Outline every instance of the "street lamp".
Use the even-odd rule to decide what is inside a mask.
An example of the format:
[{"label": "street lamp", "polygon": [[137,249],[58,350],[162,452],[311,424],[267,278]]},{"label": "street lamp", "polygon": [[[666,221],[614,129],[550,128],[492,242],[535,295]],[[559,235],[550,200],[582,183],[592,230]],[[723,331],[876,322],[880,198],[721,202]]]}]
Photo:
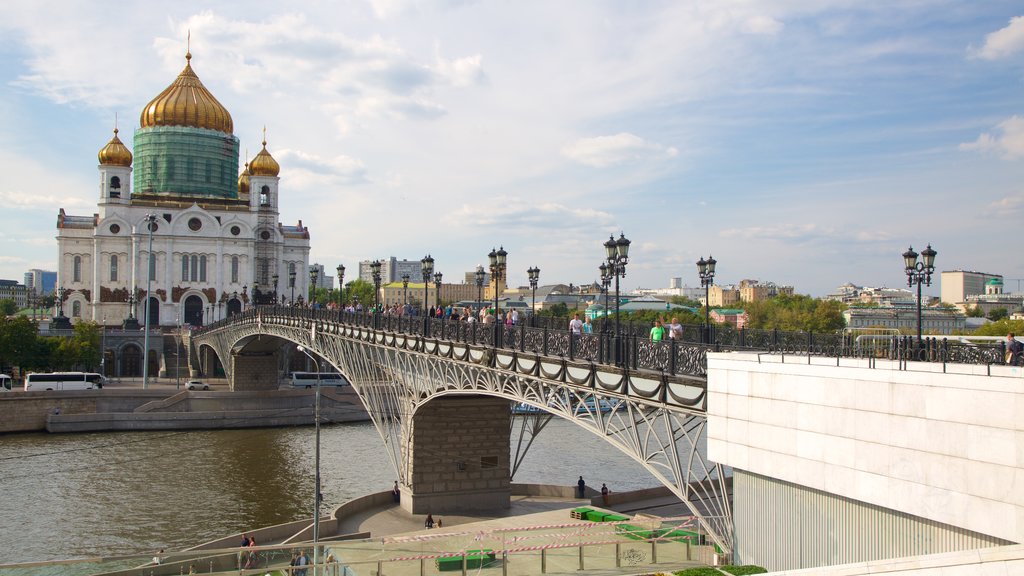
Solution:
[{"label": "street lamp", "polygon": [[150,308],[152,300],[151,293],[152,282],[155,269],[155,259],[152,251],[153,237],[153,233],[157,227],[156,222],[157,216],[154,214],[146,214],[144,218],[149,234],[148,249],[147,284],[144,327],[145,327],[144,340],[143,379],[143,389],[148,388],[148,367],[149,345],[149,336],[151,316]]},{"label": "street lamp", "polygon": [[343,264],[339,264],[337,268],[339,287],[339,309],[342,309],[344,302],[344,295],[343,291],[344,289],[343,278],[344,280],[345,267]]},{"label": "street lamp", "polygon": [[311,303],[311,307],[315,308],[317,300],[317,295],[316,293],[318,277],[319,277],[319,270],[316,266],[310,269],[311,289],[311,295],[310,299]]},{"label": "street lamp", "polygon": [[258,306],[260,303],[260,297],[261,293],[259,289],[259,282],[254,280],[253,302],[253,306]]},{"label": "street lamp", "polygon": [[295,290],[296,272],[294,268],[295,267],[291,267],[289,271],[289,282],[291,290],[291,305],[294,306],[295,302],[294,292]]},{"label": "street lamp", "polygon": [[478,290],[478,296],[477,303],[481,310],[482,308],[482,287],[484,283],[485,277],[485,273],[484,269],[482,265],[478,265],[476,269],[475,275],[475,279]]},{"label": "street lamp", "polygon": [[931,276],[934,271],[934,261],[937,253],[929,244],[920,254],[922,261],[918,262],[918,254],[911,246],[903,255],[905,262],[905,271],[908,277],[908,288],[917,285],[917,336],[918,348],[922,342],[922,283],[930,286]]},{"label": "street lamp", "polygon": [[274,287],[273,296],[274,296],[272,304],[277,305],[277,299],[279,286],[279,275],[276,273],[272,275],[272,279]]},{"label": "street lamp", "polygon": [[421,269],[424,285],[424,296],[422,308],[423,316],[423,333],[425,337],[428,334],[429,324],[429,318],[426,312],[428,293],[428,287],[434,271],[434,260],[428,253],[421,261]]},{"label": "street lamp", "polygon": [[437,272],[433,275],[435,286],[435,306],[438,307],[440,306],[440,292],[442,281],[443,275],[441,272]]},{"label": "street lamp", "polygon": [[405,314],[405,308],[408,303],[408,286],[410,278],[410,275],[407,273],[402,275],[403,287],[403,308],[402,313]]},{"label": "street lamp", "polygon": [[604,294],[604,320],[602,323],[602,332],[607,332],[608,328],[608,321],[607,317],[609,312],[609,291],[612,279],[612,268],[604,262],[599,266],[602,290]]},{"label": "street lamp", "polygon": [[704,341],[706,344],[710,344],[711,339],[709,313],[710,308],[709,293],[710,287],[713,283],[717,261],[710,254],[707,260],[701,257],[697,264],[701,286],[705,287],[705,310]]},{"label": "street lamp", "polygon": [[495,251],[492,247],[492,251],[488,254],[490,269],[495,288],[494,289],[494,307],[495,321],[498,317],[498,303],[499,289],[498,291],[499,282],[503,279],[506,268],[506,263],[507,253],[502,247]]},{"label": "street lamp", "polygon": [[322,497],[321,492],[320,465],[320,401],[321,391],[320,368],[319,363],[307,349],[300,345],[297,349],[311,359],[314,363],[317,375],[314,412],[315,430],[315,468],[313,542],[314,549],[313,566],[314,574],[318,572],[319,556],[319,526],[320,506]]},{"label": "street lamp", "polygon": [[536,306],[536,292],[538,285],[540,269],[534,266],[527,270],[529,282],[532,292],[531,326],[535,326]]},{"label": "street lamp", "polygon": [[624,233],[620,233],[620,237],[617,241],[612,234],[604,245],[606,250],[607,272],[614,277],[615,281],[616,299],[615,297],[616,309],[615,336],[614,352],[616,365],[621,363],[621,341],[619,312],[620,306],[620,278],[625,276],[629,247],[631,242],[624,237]]},{"label": "street lamp", "polygon": [[381,280],[381,269],[382,263],[378,259],[370,263],[372,277],[374,284],[374,312],[377,311],[379,304],[379,291]]}]

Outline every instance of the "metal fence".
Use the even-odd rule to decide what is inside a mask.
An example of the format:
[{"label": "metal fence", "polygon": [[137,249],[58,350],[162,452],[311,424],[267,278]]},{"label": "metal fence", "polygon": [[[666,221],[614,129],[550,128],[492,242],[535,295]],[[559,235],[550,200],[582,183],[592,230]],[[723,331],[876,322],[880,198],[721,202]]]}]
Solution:
[{"label": "metal fence", "polygon": [[279,306],[259,306],[201,329],[208,330],[235,322],[255,322],[258,315],[288,319],[339,323],[515,351],[618,366],[627,370],[653,370],[673,375],[682,374],[706,376],[707,351],[754,351],[842,358],[870,358],[909,361],[974,364],[1002,364],[1006,349],[1005,344],[977,344],[936,337],[924,338],[920,343],[912,336],[886,335],[861,336],[845,332],[828,332],[739,329],[729,325],[683,325],[682,337],[655,342],[650,340],[648,327],[632,322],[621,322],[616,333],[614,322],[599,322],[592,333],[574,334],[569,331],[567,321],[560,318],[535,317],[517,325],[493,324],[463,321],[456,318],[437,318]]}]

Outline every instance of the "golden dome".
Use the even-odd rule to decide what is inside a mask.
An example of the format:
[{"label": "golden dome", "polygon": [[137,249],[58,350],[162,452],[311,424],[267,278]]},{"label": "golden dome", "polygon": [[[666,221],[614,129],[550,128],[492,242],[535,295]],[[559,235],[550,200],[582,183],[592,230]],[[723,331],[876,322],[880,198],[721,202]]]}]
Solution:
[{"label": "golden dome", "polygon": [[186,66],[173,83],[145,106],[140,118],[140,128],[160,126],[186,126],[214,130],[230,134],[233,133],[233,121],[229,112],[203,85],[190,66],[191,52],[186,52]]},{"label": "golden dome", "polygon": [[278,163],[266,149],[266,142],[264,139],[262,150],[253,158],[248,167],[249,173],[253,176],[278,176],[280,171],[280,167]]},{"label": "golden dome", "polygon": [[248,163],[246,163],[245,168],[238,178],[238,192],[240,197],[247,196],[250,191],[250,173],[248,167]]},{"label": "golden dome", "polygon": [[132,154],[117,136],[118,132],[118,128],[114,128],[114,137],[98,152],[98,157],[100,165],[111,165],[129,167],[131,166],[133,158]]}]

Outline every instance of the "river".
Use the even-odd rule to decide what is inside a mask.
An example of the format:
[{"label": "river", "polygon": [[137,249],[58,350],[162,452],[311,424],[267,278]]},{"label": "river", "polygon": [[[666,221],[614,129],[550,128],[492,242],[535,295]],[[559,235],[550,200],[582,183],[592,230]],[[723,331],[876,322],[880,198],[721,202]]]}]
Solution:
[{"label": "river", "polygon": [[[310,517],[314,474],[314,431],[313,427],[211,431],[0,435],[0,563],[38,561],[180,549],[232,533]],[[605,482],[614,490],[637,489],[659,485],[642,467],[593,434],[566,421],[554,419],[538,437],[516,475],[515,482],[573,485],[581,473],[592,486]],[[384,454],[382,441],[370,422],[323,426],[321,447],[323,493],[328,509],[365,493],[389,490],[396,476]],[[600,462],[600,477],[590,477],[595,462]]]}]

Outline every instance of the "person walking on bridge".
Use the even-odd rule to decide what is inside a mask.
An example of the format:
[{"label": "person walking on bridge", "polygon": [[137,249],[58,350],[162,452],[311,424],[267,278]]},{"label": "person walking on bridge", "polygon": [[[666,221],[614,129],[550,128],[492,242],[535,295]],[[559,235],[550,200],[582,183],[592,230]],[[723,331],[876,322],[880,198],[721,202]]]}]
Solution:
[{"label": "person walking on bridge", "polygon": [[585,498],[585,494],[586,484],[581,475],[577,483],[578,489],[578,498]]}]

